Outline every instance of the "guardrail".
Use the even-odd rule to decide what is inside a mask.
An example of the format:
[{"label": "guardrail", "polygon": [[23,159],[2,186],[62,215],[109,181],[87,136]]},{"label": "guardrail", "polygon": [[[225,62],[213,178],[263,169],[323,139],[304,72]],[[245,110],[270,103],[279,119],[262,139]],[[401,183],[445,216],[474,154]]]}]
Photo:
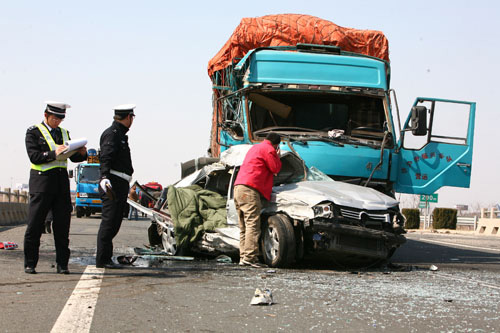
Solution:
[{"label": "guardrail", "polygon": [[[475,216],[473,217],[457,217],[457,229],[465,229],[476,230],[478,222],[478,218]],[[423,226],[423,229],[427,229],[431,227],[433,222],[432,215],[430,216],[420,216],[420,225]]]},{"label": "guardrail", "polygon": [[28,203],[29,201],[29,195],[27,191],[12,190],[9,188],[4,188],[4,190],[0,192],[0,202],[7,202],[24,203]]},{"label": "guardrail", "polygon": [[483,208],[481,210],[481,218],[487,218],[491,219],[496,218],[500,218],[500,210],[495,208],[489,208],[491,209]]},{"label": "guardrail", "polygon": [[13,191],[9,188],[4,188],[4,190],[0,192],[0,225],[3,226],[17,225],[21,224],[26,223],[28,216],[28,208],[29,196],[26,191],[13,190]]}]

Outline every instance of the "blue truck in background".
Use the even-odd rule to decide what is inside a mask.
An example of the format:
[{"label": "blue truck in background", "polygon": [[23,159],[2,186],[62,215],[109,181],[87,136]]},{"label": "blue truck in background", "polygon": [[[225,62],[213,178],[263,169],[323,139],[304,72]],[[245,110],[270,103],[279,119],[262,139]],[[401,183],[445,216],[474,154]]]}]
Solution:
[{"label": "blue truck in background", "polygon": [[249,51],[245,56],[211,75],[213,86],[213,115],[210,154],[215,157],[232,145],[261,142],[271,130],[282,136],[281,149],[295,152],[310,166],[314,166],[336,180],[373,188],[394,197],[396,192],[414,194],[431,194],[443,186],[470,187],[476,103],[472,102],[423,97],[417,97],[405,122],[401,125],[395,91],[390,88],[390,62],[375,57],[345,51],[335,46],[297,43],[293,46],[276,46],[260,47]]},{"label": "blue truck in background", "polygon": [[84,216],[88,217],[94,214],[102,211],[102,200],[99,191],[100,167],[98,155],[95,149],[89,149],[87,162],[78,164],[74,171],[73,177],[74,176],[76,184],[76,216],[79,218]]}]

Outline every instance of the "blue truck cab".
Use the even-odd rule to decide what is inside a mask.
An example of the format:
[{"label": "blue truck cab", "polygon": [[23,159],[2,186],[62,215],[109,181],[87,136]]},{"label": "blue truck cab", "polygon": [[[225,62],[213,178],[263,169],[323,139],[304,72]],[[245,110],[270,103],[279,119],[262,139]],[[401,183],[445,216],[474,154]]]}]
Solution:
[{"label": "blue truck cab", "polygon": [[476,104],[472,102],[423,97],[417,97],[406,120],[401,125],[395,92],[390,87],[390,63],[381,59],[351,52],[345,52],[334,46],[299,44],[295,46],[265,47],[251,50],[242,58],[212,76],[214,113],[210,152],[215,157],[232,145],[259,143],[272,131],[282,135],[281,149],[295,152],[310,166],[314,166],[336,180],[374,188],[393,197],[395,192],[415,194],[431,194],[443,186],[469,187],[471,174],[475,111]]},{"label": "blue truck cab", "polygon": [[79,218],[85,216],[89,217],[91,215],[102,211],[102,200],[99,191],[100,169],[99,161],[95,149],[88,149],[88,158],[87,162],[78,164],[74,171],[74,176],[76,184],[76,216]]}]

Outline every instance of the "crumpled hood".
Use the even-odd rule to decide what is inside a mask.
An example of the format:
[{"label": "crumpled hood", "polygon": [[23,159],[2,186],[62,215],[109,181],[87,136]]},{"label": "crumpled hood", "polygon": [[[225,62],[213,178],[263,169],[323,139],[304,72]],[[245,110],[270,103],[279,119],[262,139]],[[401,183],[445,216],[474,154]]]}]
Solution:
[{"label": "crumpled hood", "polygon": [[301,182],[273,187],[273,191],[271,201],[276,203],[274,209],[284,211],[295,217],[304,217],[311,218],[315,217],[311,208],[312,207],[324,201],[330,201],[338,205],[369,210],[384,210],[399,205],[398,201],[390,197],[371,188],[335,181],[305,181]]}]

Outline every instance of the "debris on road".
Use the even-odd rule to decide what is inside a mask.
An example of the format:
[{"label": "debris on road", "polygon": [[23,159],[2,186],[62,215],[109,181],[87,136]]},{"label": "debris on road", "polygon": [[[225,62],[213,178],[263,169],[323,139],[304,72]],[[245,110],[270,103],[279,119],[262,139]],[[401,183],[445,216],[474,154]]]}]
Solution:
[{"label": "debris on road", "polygon": [[0,242],[0,249],[13,250],[18,248],[18,245],[16,243],[8,241],[4,242]]},{"label": "debris on road", "polygon": [[258,288],[256,288],[255,293],[251,301],[250,305],[272,305],[273,303],[273,299],[272,295],[271,290],[267,289],[267,288],[262,290]]},{"label": "debris on road", "polygon": [[431,265],[429,269],[432,271],[437,271],[438,269],[438,267],[434,265]]},{"label": "debris on road", "polygon": [[231,257],[230,257],[226,255],[218,255],[220,256],[216,257],[216,261],[222,263],[232,263],[232,261]]}]

